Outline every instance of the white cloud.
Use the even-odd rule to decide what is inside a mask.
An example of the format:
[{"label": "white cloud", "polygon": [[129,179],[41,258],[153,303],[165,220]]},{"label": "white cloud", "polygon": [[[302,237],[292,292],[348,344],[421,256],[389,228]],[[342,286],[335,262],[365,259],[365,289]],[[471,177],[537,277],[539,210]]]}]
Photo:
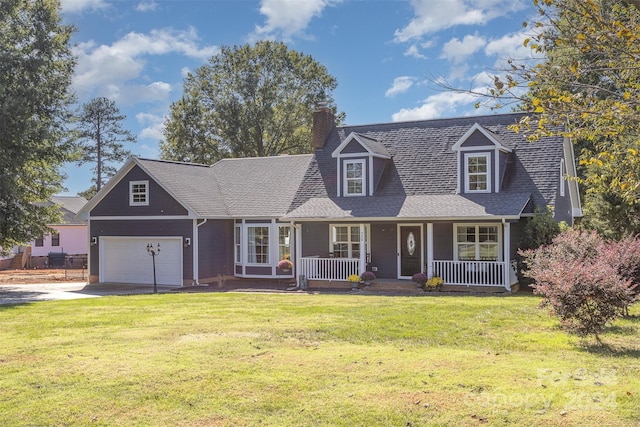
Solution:
[{"label": "white cloud", "polygon": [[257,26],[252,38],[272,38],[278,35],[287,40],[294,36],[305,37],[304,31],[313,17],[320,17],[325,7],[334,5],[340,2],[339,0],[261,0],[260,13],[266,16],[266,22],[264,26]]},{"label": "white cloud", "polygon": [[410,89],[413,85],[415,78],[408,76],[402,76],[400,77],[396,77],[393,82],[392,86],[385,92],[385,97],[392,97],[399,94],[403,93]]},{"label": "white cloud", "polygon": [[406,42],[414,39],[418,39],[425,35],[430,34],[459,25],[483,25],[496,18],[526,7],[524,0],[411,0],[411,4],[414,10],[415,16],[408,25],[395,31],[395,42]]},{"label": "white cloud", "polygon": [[142,139],[149,139],[155,141],[160,141],[164,139],[164,136],[162,131],[163,127],[164,118],[163,116],[146,113],[139,113],[136,115],[136,119],[140,125],[144,127],[138,136]]},{"label": "white cloud", "polygon": [[443,51],[443,57],[451,61],[455,64],[461,63],[471,55],[485,47],[486,41],[483,37],[476,35],[467,35],[461,40],[454,38],[444,44],[442,51]]},{"label": "white cloud", "polygon": [[103,9],[108,7],[107,1],[102,0],[61,0],[60,4],[62,9],[63,13],[78,13],[87,10],[91,11]]},{"label": "white cloud", "polygon": [[414,57],[420,59],[426,59],[427,57],[419,52],[417,44],[413,44],[409,46],[409,48],[404,52],[404,56],[409,56]]},{"label": "white cloud", "polygon": [[150,1],[146,0],[142,0],[136,7],[136,11],[143,12],[153,11],[157,10],[158,6],[158,3],[152,0]]},{"label": "white cloud", "polygon": [[106,91],[103,95],[113,100],[122,105],[132,105],[141,102],[147,102],[164,101],[168,100],[170,94],[172,89],[171,85],[165,82],[154,82],[148,85],[131,85],[127,84],[123,85],[109,85],[106,87]]},{"label": "white cloud", "polygon": [[[124,94],[123,87],[131,86],[131,82],[141,76],[146,65],[146,59],[151,56],[160,56],[170,54],[178,54],[199,59],[205,59],[218,52],[218,48],[214,46],[199,47],[197,33],[193,28],[186,31],[178,31],[169,29],[152,30],[149,34],[132,32],[110,45],[98,45],[92,41],[78,44],[74,49],[74,53],[78,58],[78,62],[74,76],[74,87],[80,96],[96,92],[104,94],[108,93],[119,98],[131,98],[130,93]],[[168,90],[168,84],[159,82],[141,88],[135,92],[141,96],[148,96],[152,101],[165,96]],[[146,98],[138,99],[144,102]]]},{"label": "white cloud", "polygon": [[447,91],[428,97],[421,106],[410,109],[402,109],[392,115],[392,121],[396,122],[405,121],[432,119],[442,117],[456,111],[460,106],[468,106],[473,103],[477,102],[477,97],[467,93]]}]

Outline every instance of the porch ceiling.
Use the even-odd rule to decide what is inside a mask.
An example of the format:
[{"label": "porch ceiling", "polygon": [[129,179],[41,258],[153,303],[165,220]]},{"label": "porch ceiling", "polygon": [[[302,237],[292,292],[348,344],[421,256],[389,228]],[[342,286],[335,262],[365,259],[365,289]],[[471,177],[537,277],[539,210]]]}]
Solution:
[{"label": "porch ceiling", "polygon": [[290,220],[369,218],[396,218],[413,219],[418,218],[433,219],[480,218],[498,217],[503,218],[519,218],[530,198],[530,194],[520,193],[495,193],[493,194],[464,194],[399,196],[387,197],[371,197],[313,198],[286,215],[283,219]]}]

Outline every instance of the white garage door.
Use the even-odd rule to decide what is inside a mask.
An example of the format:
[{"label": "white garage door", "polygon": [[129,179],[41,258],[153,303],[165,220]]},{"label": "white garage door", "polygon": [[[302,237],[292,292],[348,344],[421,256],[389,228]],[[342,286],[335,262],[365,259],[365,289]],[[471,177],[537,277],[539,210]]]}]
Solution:
[{"label": "white garage door", "polygon": [[160,253],[156,255],[156,284],[182,286],[182,237],[100,237],[100,281],[110,283],[153,284],[153,261],[146,249],[147,243],[152,243],[154,247],[159,243],[161,247]]}]

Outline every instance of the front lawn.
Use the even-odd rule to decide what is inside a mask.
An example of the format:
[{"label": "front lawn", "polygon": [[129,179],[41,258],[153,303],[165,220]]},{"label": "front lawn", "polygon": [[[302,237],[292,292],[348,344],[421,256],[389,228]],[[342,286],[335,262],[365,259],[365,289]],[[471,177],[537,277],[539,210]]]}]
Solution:
[{"label": "front lawn", "polygon": [[560,331],[557,322],[536,307],[539,299],[532,296],[486,297],[399,297],[344,295],[214,293],[206,294],[167,294],[46,302],[16,306],[0,306],[0,425],[321,426],[530,425],[628,426],[640,424],[640,308],[632,307],[632,317],[618,321],[601,338],[610,346],[604,349],[588,345]]}]

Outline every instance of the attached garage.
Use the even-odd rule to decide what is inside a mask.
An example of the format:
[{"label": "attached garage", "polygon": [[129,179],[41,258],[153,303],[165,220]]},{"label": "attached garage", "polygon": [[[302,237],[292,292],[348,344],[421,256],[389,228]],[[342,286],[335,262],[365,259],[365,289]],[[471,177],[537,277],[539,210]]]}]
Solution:
[{"label": "attached garage", "polygon": [[146,249],[147,244],[151,243],[155,247],[160,243],[161,251],[156,256],[156,280],[158,285],[183,286],[183,268],[182,237],[138,237],[100,236],[100,282],[113,283],[153,284],[153,261]]}]

